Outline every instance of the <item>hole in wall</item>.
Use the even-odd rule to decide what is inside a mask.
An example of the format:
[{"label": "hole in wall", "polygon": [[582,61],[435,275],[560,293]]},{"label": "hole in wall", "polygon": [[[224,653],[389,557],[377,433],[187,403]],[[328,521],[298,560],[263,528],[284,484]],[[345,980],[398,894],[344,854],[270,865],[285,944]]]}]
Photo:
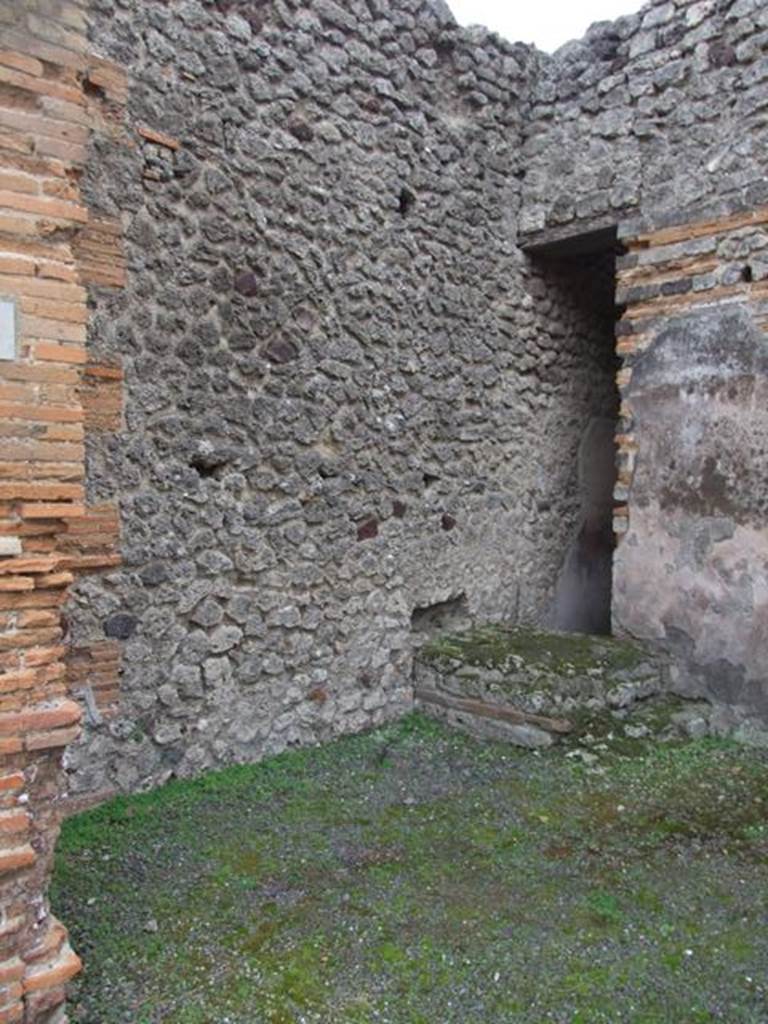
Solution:
[{"label": "hole in wall", "polygon": [[189,466],[195,470],[201,478],[215,478],[218,471],[228,464],[231,460],[231,452],[223,447],[217,447],[208,441],[201,441],[189,460]]},{"label": "hole in wall", "polygon": [[742,269],[741,274],[741,278],[743,282],[749,283],[753,283],[753,272],[752,267],[747,263]]},{"label": "hole in wall", "polygon": [[443,64],[452,60],[455,50],[455,41],[448,36],[443,38],[439,38],[434,42],[433,47],[438,59],[438,63]]},{"label": "hole in wall", "polygon": [[440,477],[434,474],[427,472],[423,472],[423,483],[425,488],[428,488],[440,481]]},{"label": "hole in wall", "polygon": [[207,463],[202,459],[195,457],[194,456],[190,462],[191,468],[195,469],[199,476],[205,479],[210,478],[214,478],[218,469],[218,465],[214,465]]},{"label": "hole in wall", "polygon": [[84,95],[100,102],[105,102],[108,97],[105,89],[101,86],[93,82],[85,76],[82,80],[82,90]]},{"label": "hole in wall", "polygon": [[404,217],[409,213],[416,201],[415,195],[408,188],[403,187],[399,193],[398,207],[400,215]]},{"label": "hole in wall", "polygon": [[469,607],[465,591],[445,600],[426,605],[415,607],[411,615],[411,628],[414,633],[431,634],[447,630],[460,629],[470,624]]}]

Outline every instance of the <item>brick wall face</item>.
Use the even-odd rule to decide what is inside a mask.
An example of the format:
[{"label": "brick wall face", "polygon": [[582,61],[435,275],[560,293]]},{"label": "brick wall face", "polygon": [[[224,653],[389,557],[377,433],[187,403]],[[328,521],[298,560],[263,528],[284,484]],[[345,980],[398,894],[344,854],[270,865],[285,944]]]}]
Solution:
[{"label": "brick wall face", "polygon": [[676,688],[721,704],[725,718],[765,720],[768,709],[765,666],[766,628],[768,624],[768,508],[765,497],[768,483],[768,348],[764,334],[768,325],[768,207],[711,215],[652,230],[628,224],[622,231],[628,252],[619,262],[617,299],[625,309],[618,327],[618,350],[625,362],[619,376],[622,398],[616,526],[621,540],[615,562],[614,614],[617,628],[653,641],[670,654]]},{"label": "brick wall face", "polygon": [[[61,759],[63,749],[80,732],[81,706],[70,694],[92,686],[97,705],[110,706],[116,697],[117,658],[110,645],[72,651],[67,642],[67,622],[62,611],[75,573],[101,571],[117,562],[117,509],[86,507],[84,445],[86,431],[113,430],[120,415],[120,369],[89,364],[86,345],[88,283],[101,279],[103,250],[116,248],[116,226],[94,225],[81,197],[79,182],[90,132],[116,132],[125,79],[113,66],[88,54],[85,6],[78,2],[18,2],[0,1],[0,296],[16,305],[16,356],[0,363],[0,810],[0,1022],[63,1021],[64,984],[79,968],[79,960],[68,944],[66,931],[49,912],[45,895],[64,786]],[[109,284],[119,285],[120,261],[109,258]]]}]

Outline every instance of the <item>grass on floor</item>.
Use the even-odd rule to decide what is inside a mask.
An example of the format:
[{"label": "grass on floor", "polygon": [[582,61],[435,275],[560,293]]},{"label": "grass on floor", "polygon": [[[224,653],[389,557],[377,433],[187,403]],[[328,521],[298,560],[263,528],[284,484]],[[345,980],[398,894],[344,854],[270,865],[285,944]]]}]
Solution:
[{"label": "grass on floor", "polygon": [[712,739],[678,746],[650,746],[631,757],[613,756],[596,772],[559,748],[540,754],[472,740],[415,715],[394,726],[318,748],[290,752],[259,765],[232,768],[196,781],[175,782],[144,796],[121,798],[66,822],[59,842],[53,888],[54,911],[67,923],[87,969],[72,989],[71,1017],[80,1024],[499,1024],[506,1022],[605,1024],[767,1024],[768,1007],[768,755]]}]

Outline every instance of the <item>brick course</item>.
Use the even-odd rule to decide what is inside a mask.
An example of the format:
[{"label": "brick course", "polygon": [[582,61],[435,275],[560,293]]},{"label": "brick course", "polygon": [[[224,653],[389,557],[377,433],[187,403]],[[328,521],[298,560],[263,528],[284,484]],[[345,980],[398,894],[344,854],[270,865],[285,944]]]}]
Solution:
[{"label": "brick course", "polygon": [[[90,134],[105,122],[85,87],[90,80],[125,99],[124,74],[101,58],[89,58],[84,9],[77,3],[45,5],[45,18],[10,0],[0,0],[3,47],[0,62],[0,295],[16,299],[20,328],[16,360],[0,363],[0,535],[19,547],[16,556],[0,558],[0,754],[5,761],[0,784],[0,892],[5,921],[0,944],[0,1021],[60,1022],[65,983],[79,970],[80,960],[68,945],[66,932],[41,903],[58,826],[64,782],[61,770],[62,749],[79,736],[82,707],[72,700],[62,610],[74,574],[117,565],[118,519],[113,508],[89,510],[85,502],[84,424],[107,430],[120,414],[120,378],[107,375],[108,386],[101,392],[86,367],[87,286],[100,271],[100,283],[120,284],[120,232],[93,219],[80,197],[78,182]],[[115,702],[119,661],[111,645],[94,674],[78,672],[83,652],[74,655],[74,679],[80,690],[91,682]]]}]

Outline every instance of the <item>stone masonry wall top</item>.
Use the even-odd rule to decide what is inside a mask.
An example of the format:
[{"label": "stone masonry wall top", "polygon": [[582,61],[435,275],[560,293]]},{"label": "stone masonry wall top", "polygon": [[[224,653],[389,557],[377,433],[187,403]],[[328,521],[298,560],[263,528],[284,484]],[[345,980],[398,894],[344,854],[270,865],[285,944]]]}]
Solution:
[{"label": "stone masonry wall top", "polygon": [[537,67],[531,78],[522,161],[525,171],[522,231],[578,231],[583,224],[624,220],[642,220],[648,227],[692,218],[694,211],[724,212],[765,203],[768,193],[765,171],[765,114],[768,104],[766,47],[768,43],[768,7],[760,0],[659,0],[645,6],[638,14],[594,25],[583,40],[569,44],[551,57],[537,53]]}]

